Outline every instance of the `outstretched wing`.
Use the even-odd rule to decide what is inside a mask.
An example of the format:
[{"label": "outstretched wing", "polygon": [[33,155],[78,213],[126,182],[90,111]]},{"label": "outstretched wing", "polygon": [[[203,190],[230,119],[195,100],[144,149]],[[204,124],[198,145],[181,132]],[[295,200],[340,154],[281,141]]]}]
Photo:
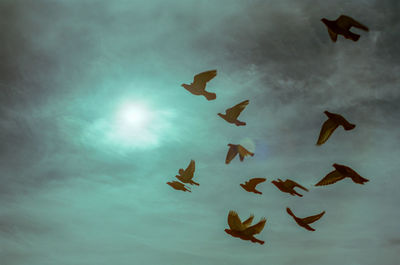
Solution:
[{"label": "outstretched wing", "polygon": [[188,180],[193,178],[194,173],[195,169],[195,161],[193,160],[191,160],[188,166],[185,170],[184,173],[184,177],[188,179]]},{"label": "outstretched wing", "polygon": [[236,145],[230,144],[228,144],[229,148],[226,158],[225,163],[228,164],[230,163],[232,159],[236,156],[238,152],[238,147],[237,149]]},{"label": "outstretched wing", "polygon": [[302,186],[296,182],[292,180],[288,179],[284,182],[284,184],[287,188],[291,189],[295,187],[298,187],[306,191],[308,191],[308,189]]},{"label": "outstretched wing", "polygon": [[253,220],[254,216],[255,215],[251,215],[249,218],[242,223],[243,227],[246,228],[250,226]]},{"label": "outstretched wing", "polygon": [[338,26],[347,30],[348,30],[353,26],[360,29],[367,31],[369,31],[368,27],[362,24],[350,17],[345,15],[341,15],[337,20],[336,22]]},{"label": "outstretched wing", "polygon": [[263,182],[267,180],[264,178],[253,178],[251,179],[250,180],[246,182],[247,186],[251,188],[252,189],[254,189],[258,184]]},{"label": "outstretched wing", "polygon": [[329,119],[325,121],[321,128],[321,129],[318,140],[316,144],[317,145],[321,145],[327,141],[331,135],[339,125],[332,119],[329,118]]},{"label": "outstretched wing", "polygon": [[264,218],[262,218],[261,221],[254,225],[247,228],[242,232],[247,235],[252,235],[259,234],[263,229],[266,223],[266,219]]},{"label": "outstretched wing", "polygon": [[317,186],[321,186],[333,184],[345,178],[345,176],[344,176],[336,170],[333,171],[329,173],[321,180],[316,184],[314,185]]},{"label": "outstretched wing", "polygon": [[197,83],[204,84],[204,85],[209,81],[214,78],[217,74],[217,70],[209,70],[211,71],[206,71],[198,74],[194,76],[194,79],[193,83]]},{"label": "outstretched wing", "polygon": [[307,224],[310,224],[320,219],[325,213],[325,211],[324,211],[319,214],[307,217],[302,219],[303,222]]},{"label": "outstretched wing", "polygon": [[247,155],[254,156],[254,153],[251,152],[244,148],[243,146],[239,145],[238,148],[239,155],[240,161],[243,161],[244,159],[244,157],[249,156]]},{"label": "outstretched wing", "polygon": [[230,108],[226,109],[226,115],[233,119],[236,119],[249,103],[249,100],[246,100]]},{"label": "outstretched wing", "polygon": [[238,215],[235,211],[230,211],[228,215],[228,224],[231,229],[231,230],[238,231],[242,231],[246,228],[244,227],[243,227],[242,223]]}]

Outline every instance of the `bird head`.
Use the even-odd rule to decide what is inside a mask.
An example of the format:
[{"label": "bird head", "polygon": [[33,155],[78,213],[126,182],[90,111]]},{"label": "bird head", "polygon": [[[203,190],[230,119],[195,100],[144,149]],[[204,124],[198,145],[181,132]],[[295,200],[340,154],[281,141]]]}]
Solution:
[{"label": "bird head", "polygon": [[229,234],[232,235],[232,230],[228,229],[225,229],[224,231]]},{"label": "bird head", "polygon": [[271,183],[275,185],[279,184],[278,183],[276,180],[272,180]]},{"label": "bird head", "polygon": [[224,114],[220,113],[216,114],[222,118],[226,117],[225,116]]},{"label": "bird head", "polygon": [[328,23],[329,23],[327,19],[326,18],[322,18],[321,20],[326,26],[327,24]]},{"label": "bird head", "polygon": [[184,170],[181,168],[182,169],[178,169],[180,170],[178,171],[180,175],[184,174]]},{"label": "bird head", "polygon": [[239,184],[242,188],[246,189],[247,186],[243,184]]},{"label": "bird head", "polygon": [[190,88],[188,87],[190,86],[186,84],[182,84],[180,85],[186,89]]}]

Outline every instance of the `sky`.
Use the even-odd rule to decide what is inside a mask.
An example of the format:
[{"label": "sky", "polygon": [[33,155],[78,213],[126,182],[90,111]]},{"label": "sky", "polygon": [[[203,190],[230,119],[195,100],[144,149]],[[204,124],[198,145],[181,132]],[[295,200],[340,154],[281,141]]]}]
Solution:
[{"label": "sky", "polygon": [[[85,0],[57,1],[1,0],[0,8],[0,172],[0,264],[5,265],[130,265],[134,264],[191,265],[221,264],[328,265],[394,265],[399,263],[400,239],[399,211],[400,103],[399,77],[400,3],[395,0],[361,0],[199,1],[189,0],[115,1]],[[235,210],[243,220],[254,213],[254,222],[267,217],[267,225],[257,237],[266,243],[261,245],[234,238],[224,232],[229,210]],[[362,36],[357,43],[340,37],[334,44],[320,18],[335,19],[342,14],[349,15],[369,27],[369,32],[352,30]],[[324,188],[313,185],[333,169],[332,163],[346,164],[370,181],[363,186],[346,179]],[[327,119],[323,110],[341,114],[357,127],[349,132],[339,127],[323,146],[315,146],[322,123]],[[217,94],[216,100],[208,101],[203,97],[190,94],[180,84],[192,82],[194,74],[217,68],[218,75],[208,83],[208,90]],[[196,161],[195,181],[201,186],[194,186],[191,193],[173,190],[166,182],[174,180],[179,168],[186,168],[192,158]],[[240,127],[225,122],[216,114],[246,99],[251,101],[239,118],[248,125]],[[301,198],[280,192],[270,181],[278,178],[295,180],[310,190]],[[256,154],[240,162],[237,158],[228,165],[224,163],[229,143],[241,144]],[[304,217],[326,211],[325,215],[312,225],[317,231],[311,232],[298,226],[285,211],[289,206],[297,216]],[[238,185],[251,177],[264,177],[268,180],[257,187],[263,194],[247,193]]]}]

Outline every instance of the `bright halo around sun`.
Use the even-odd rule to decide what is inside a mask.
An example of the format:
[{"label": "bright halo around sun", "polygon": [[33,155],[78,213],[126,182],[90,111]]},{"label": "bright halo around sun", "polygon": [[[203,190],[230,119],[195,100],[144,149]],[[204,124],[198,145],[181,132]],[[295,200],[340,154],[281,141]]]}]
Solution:
[{"label": "bright halo around sun", "polygon": [[159,111],[151,108],[146,102],[131,101],[122,103],[117,110],[112,135],[114,142],[119,142],[121,145],[135,147],[155,147],[159,142],[163,129],[167,128],[167,123],[165,120],[165,113]]}]

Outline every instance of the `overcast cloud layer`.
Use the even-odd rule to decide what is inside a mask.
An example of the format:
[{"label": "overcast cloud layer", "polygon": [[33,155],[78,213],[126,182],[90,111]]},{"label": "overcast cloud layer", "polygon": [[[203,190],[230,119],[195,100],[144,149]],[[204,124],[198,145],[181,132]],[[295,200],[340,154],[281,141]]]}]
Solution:
[{"label": "overcast cloud layer", "polygon": [[[0,161],[0,265],[121,265],[144,264],[165,265],[245,264],[354,265],[398,265],[400,246],[399,203],[400,111],[399,69],[400,57],[400,4],[397,0],[307,1],[188,1],[16,1],[2,0],[0,6]],[[267,243],[260,245],[230,237],[224,231],[229,210],[236,210],[243,220],[254,213],[256,222],[262,217],[267,217],[267,226],[258,237]],[[369,27],[369,32],[354,31],[362,35],[355,43],[339,36],[337,43],[332,43],[320,18],[334,19],[346,13]],[[144,132],[132,136],[118,117],[122,107],[131,103],[143,104],[151,111],[151,123]],[[312,186],[333,169],[332,163],[346,164],[371,181],[363,185],[355,184],[348,179],[326,187]],[[321,125],[326,119],[323,110],[341,114],[357,126],[351,131],[337,130],[323,146],[315,146]],[[208,90],[218,94],[213,102],[190,94],[179,85],[191,82],[194,74],[216,68],[219,74],[208,84]],[[174,190],[165,183],[173,180],[179,168],[186,168],[191,158],[196,161],[195,180],[201,184],[189,193]],[[216,114],[247,98],[251,102],[240,117],[248,126],[237,127],[222,120]],[[309,188],[302,199],[282,193],[269,182],[276,178],[290,178]],[[224,164],[228,143],[241,143],[256,154],[242,163],[237,160],[228,165]],[[289,206],[301,218],[326,210],[326,214],[312,226],[318,231],[310,232],[298,227],[284,209]],[[238,185],[251,177],[266,177],[267,181],[259,186],[262,196],[246,192]]]}]

